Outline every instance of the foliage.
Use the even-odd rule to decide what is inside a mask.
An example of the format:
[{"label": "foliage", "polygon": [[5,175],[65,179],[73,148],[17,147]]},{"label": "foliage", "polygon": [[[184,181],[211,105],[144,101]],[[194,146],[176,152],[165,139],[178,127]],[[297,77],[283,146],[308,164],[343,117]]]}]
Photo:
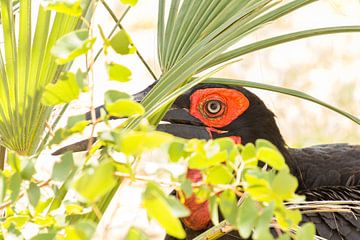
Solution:
[{"label": "foliage", "polygon": [[[70,32],[80,28],[83,24],[80,17],[75,17],[65,14],[48,11],[45,7],[52,9],[57,9],[58,4],[53,3],[45,3],[51,1],[44,1],[44,6],[38,6],[36,29],[32,34],[32,21],[34,13],[31,0],[20,1],[19,5],[19,20],[17,24],[14,20],[14,16],[13,7],[14,1],[4,1],[1,1],[1,22],[4,35],[4,47],[0,51],[0,100],[1,104],[0,115],[0,144],[11,150],[15,151],[23,155],[31,155],[36,153],[44,136],[45,124],[49,119],[52,108],[47,106],[43,105],[41,100],[44,88],[47,84],[56,82],[61,72],[66,72],[70,65],[57,65],[51,51],[57,51],[53,47],[59,39]],[[80,9],[80,4],[76,9],[76,16],[90,17],[91,13],[91,1],[84,1]],[[4,53],[5,59],[2,58]],[[53,22],[50,18],[54,18]],[[64,50],[63,54],[67,54]]]},{"label": "foliage", "polygon": [[[179,219],[189,215],[189,210],[183,205],[184,199],[194,194],[199,201],[209,201],[211,218],[216,227],[205,233],[204,237],[219,235],[218,227],[228,226],[238,231],[243,238],[264,239],[273,239],[270,227],[279,233],[278,239],[313,239],[315,234],[314,224],[308,223],[299,227],[301,216],[300,208],[290,204],[304,199],[295,193],[298,183],[296,178],[291,175],[283,157],[272,144],[264,140],[258,140],[255,144],[237,145],[230,139],[224,138],[208,141],[196,139],[186,140],[153,129],[174,100],[185,91],[202,81],[238,84],[280,92],[303,98],[326,106],[360,123],[359,119],[301,92],[247,81],[209,78],[225,63],[245,54],[278,44],[316,35],[360,30],[359,26],[348,26],[309,30],[280,36],[247,45],[228,51],[239,40],[263,26],[315,0],[293,0],[283,4],[279,1],[265,0],[184,1],[172,0],[167,15],[165,10],[169,1],[159,0],[158,45],[159,58],[162,74],[158,82],[141,104],[134,101],[130,94],[112,89],[105,94],[105,109],[98,120],[94,116],[94,109],[91,105],[92,120],[86,120],[84,116],[72,116],[65,127],[56,130],[47,146],[59,143],[76,133],[81,133],[91,122],[93,130],[97,122],[104,122],[107,129],[99,133],[95,144],[92,134],[88,143],[88,154],[84,160],[75,159],[70,151],[56,159],[50,179],[38,180],[35,164],[39,155],[29,156],[45,146],[40,144],[52,106],[71,102],[78,97],[81,91],[94,91],[86,72],[68,72],[70,62],[79,56],[91,51],[95,40],[90,29],[82,27],[83,23],[92,27],[90,21],[77,16],[92,13],[90,5],[97,1],[67,0],[43,1],[38,14],[38,23],[33,40],[30,27],[31,11],[30,0],[20,1],[19,44],[15,40],[15,25],[13,21],[12,1],[1,0],[1,18],[4,31],[6,64],[0,59],[1,94],[0,128],[1,144],[9,149],[6,160],[9,167],[0,173],[0,210],[5,210],[5,215],[1,220],[2,237],[41,239],[92,239],[97,222],[101,219],[114,193],[123,179],[142,180],[137,174],[136,168],[145,153],[155,150],[166,152],[169,164],[184,163],[189,167],[201,171],[201,182],[193,183],[186,178],[186,173],[176,175],[168,172],[171,182],[159,182],[155,179],[148,180],[142,196],[142,205],[147,211],[149,217],[155,219],[172,236],[182,238],[186,236]],[[100,28],[109,80],[124,82],[130,81],[131,72],[127,67],[108,60],[108,51],[120,54],[139,54],[129,35],[104,0],[100,1],[115,19],[120,29],[115,35],[106,37]],[[131,228],[125,239],[148,239],[139,229]],[[162,185],[173,186],[178,192],[178,198],[164,194]],[[114,128],[108,122],[113,117],[128,117],[127,121]],[[52,12],[43,8],[58,11],[50,31],[50,19]],[[33,226],[35,235],[26,236],[25,228]],[[137,1],[121,0],[126,4],[135,5]],[[226,220],[219,224],[219,211]],[[92,65],[88,65],[88,71],[92,71]],[[209,73],[209,69],[215,66],[215,70]]]}]

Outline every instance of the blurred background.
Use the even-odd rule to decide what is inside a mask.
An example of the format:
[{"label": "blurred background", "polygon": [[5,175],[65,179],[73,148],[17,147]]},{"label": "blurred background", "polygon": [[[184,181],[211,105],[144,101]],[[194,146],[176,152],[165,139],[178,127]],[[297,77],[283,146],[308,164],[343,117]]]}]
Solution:
[{"label": "blurred background", "polygon": [[[281,45],[246,55],[237,63],[231,65],[216,75],[220,76],[277,85],[302,91],[322,100],[360,117],[360,33],[342,34],[320,36]],[[289,145],[298,147],[321,143],[340,142],[359,143],[360,127],[349,120],[329,110],[312,103],[289,96],[260,90],[250,89],[258,94],[275,113],[284,137]],[[316,2],[278,20],[240,42],[239,45],[290,32],[312,28],[339,25],[360,25],[360,0],[328,0]],[[156,53],[157,1],[140,0],[136,6],[129,11],[122,23],[139,51],[156,74],[160,75]],[[113,87],[133,93],[141,90],[151,83],[153,79],[136,55],[122,56],[110,52],[111,60],[125,65],[133,71],[132,82],[122,84],[108,81],[104,65],[104,60],[101,56],[94,68],[95,81],[95,102],[100,105],[103,101],[103,94],[105,90]],[[95,24],[100,24],[106,33],[110,32],[115,23],[100,3],[94,18]],[[73,104],[73,111],[88,110],[89,95],[83,95],[79,101]],[[126,8],[120,1],[107,1],[115,12],[119,18]],[[98,50],[102,43],[99,36],[96,43]]]}]

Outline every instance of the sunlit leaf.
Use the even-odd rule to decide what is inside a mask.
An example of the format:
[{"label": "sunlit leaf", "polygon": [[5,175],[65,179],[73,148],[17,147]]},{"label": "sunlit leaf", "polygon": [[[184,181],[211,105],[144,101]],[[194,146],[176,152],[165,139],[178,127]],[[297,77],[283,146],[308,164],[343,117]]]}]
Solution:
[{"label": "sunlit leaf", "polygon": [[220,200],[219,204],[221,212],[226,220],[231,224],[236,224],[237,212],[237,201],[236,196],[234,192],[230,190],[226,190],[222,192],[220,196]]},{"label": "sunlit leaf", "polygon": [[28,189],[27,190],[27,194],[30,204],[34,207],[36,207],[40,199],[40,189],[36,183],[31,182]]},{"label": "sunlit leaf", "polygon": [[125,238],[125,240],[148,240],[148,237],[140,230],[134,227],[131,227],[128,232]]},{"label": "sunlit leaf", "polygon": [[14,216],[11,216],[6,218],[4,222],[2,223],[5,228],[9,228],[11,224],[13,224],[18,228],[20,228],[25,225],[24,224],[28,222],[30,218],[28,215],[18,215]]},{"label": "sunlit leaf", "polygon": [[236,225],[241,237],[245,239],[249,238],[256,223],[258,217],[257,213],[258,209],[255,202],[249,197],[245,197],[238,210],[237,215]]},{"label": "sunlit leaf", "polygon": [[257,159],[256,150],[256,149],[254,145],[255,144],[249,143],[247,144],[246,144],[241,152],[241,155],[246,167],[256,167],[258,163]]},{"label": "sunlit leaf", "polygon": [[177,142],[173,142],[169,144],[168,152],[170,159],[171,162],[178,162],[182,157],[186,155],[186,151],[185,153],[184,148],[185,147],[183,143]]},{"label": "sunlit leaf", "polygon": [[291,199],[294,195],[295,191],[296,190],[298,186],[298,182],[296,177],[292,176],[291,174],[284,171],[280,171],[275,177],[272,182],[272,187],[274,192],[284,199],[287,200]]},{"label": "sunlit leaf", "polygon": [[62,181],[66,179],[74,167],[74,163],[73,156],[71,152],[67,152],[61,156],[60,162],[55,162],[52,172],[52,179],[56,181]]},{"label": "sunlit leaf", "polygon": [[80,178],[76,180],[73,186],[76,191],[90,202],[94,202],[95,201],[108,192],[115,186],[116,180],[113,174],[114,172],[114,168],[111,162],[105,162],[96,167],[85,170]]},{"label": "sunlit leaf", "polygon": [[216,185],[217,184],[230,184],[234,179],[232,172],[224,165],[218,165],[210,168],[206,171],[207,175],[206,181],[207,183]]},{"label": "sunlit leaf", "polygon": [[135,6],[137,4],[138,0],[119,0],[122,2],[120,3],[126,4],[130,4],[128,5]]},{"label": "sunlit leaf", "polygon": [[266,163],[271,167],[278,170],[285,168],[287,168],[284,157],[281,154],[281,153],[276,150],[270,148],[262,147],[258,149],[257,150],[257,155],[258,159]]},{"label": "sunlit leaf", "polygon": [[96,226],[93,222],[89,221],[82,220],[78,222],[77,222],[73,225],[68,226],[65,228],[66,238],[65,236],[64,240],[88,240],[92,239],[92,237],[95,231],[96,227]]},{"label": "sunlit leaf", "polygon": [[19,173],[15,173],[10,179],[9,186],[10,191],[11,189],[11,195],[10,200],[14,202],[17,199],[20,192],[21,186],[21,181],[22,181],[21,177]]},{"label": "sunlit leaf", "polygon": [[22,179],[29,180],[30,180],[36,171],[35,168],[34,163],[34,159],[32,159],[28,157],[22,157],[20,158],[21,166],[21,170],[20,172]]},{"label": "sunlit leaf", "polygon": [[138,155],[142,153],[159,147],[166,143],[169,143],[175,137],[167,133],[158,131],[142,132],[135,132],[135,131],[126,134],[120,138],[120,142],[118,144],[117,149],[127,155]]},{"label": "sunlit leaf", "polygon": [[0,204],[4,202],[3,201],[6,195],[7,186],[6,185],[7,181],[5,176],[4,176],[2,172],[0,172]]},{"label": "sunlit leaf", "polygon": [[56,221],[54,217],[50,215],[39,215],[37,216],[36,216],[32,218],[32,222],[33,222],[38,225],[44,227],[48,227],[53,225],[56,224]]},{"label": "sunlit leaf", "polygon": [[266,207],[261,214],[256,224],[254,232],[253,237],[255,240],[272,240],[274,239],[272,235],[269,230],[270,223],[273,215],[274,209],[274,203],[272,203]]},{"label": "sunlit leaf", "polygon": [[209,208],[212,222],[214,225],[218,225],[219,224],[219,220],[218,205],[217,196],[211,196],[209,200]]},{"label": "sunlit leaf", "polygon": [[111,38],[110,43],[111,46],[115,51],[116,52],[123,55],[135,53],[136,49],[132,42],[132,41],[129,35],[123,30],[122,30],[118,32]]},{"label": "sunlit leaf", "polygon": [[83,0],[42,0],[42,5],[47,9],[52,10],[70,15],[76,16],[80,16],[82,14],[81,1]]},{"label": "sunlit leaf", "polygon": [[69,62],[73,60],[77,57],[81,55],[86,54],[92,47],[96,39],[94,38],[89,38],[89,32],[86,28],[81,30],[78,30],[67,34],[62,37],[56,42],[50,53],[56,57],[56,63],[61,65]]},{"label": "sunlit leaf", "polygon": [[302,227],[298,229],[296,233],[296,240],[300,240],[307,239],[311,240],[315,239],[315,234],[316,230],[314,224],[312,223],[305,223],[305,224],[301,226]]},{"label": "sunlit leaf", "polygon": [[186,197],[187,198],[191,197],[191,196],[193,192],[192,186],[192,182],[188,179],[186,179],[181,183],[181,187],[180,185],[182,191],[183,191]]},{"label": "sunlit leaf", "polygon": [[105,92],[105,106],[110,116],[123,117],[128,117],[137,114],[143,114],[145,110],[141,104],[136,102],[131,99],[131,96],[126,93],[113,90],[112,90]]},{"label": "sunlit leaf", "polygon": [[113,80],[121,82],[128,82],[131,78],[132,73],[131,72],[128,68],[120,64],[118,64],[113,62],[108,64],[107,65],[107,69],[110,81],[111,80]]},{"label": "sunlit leaf", "polygon": [[42,97],[42,104],[47,105],[51,106],[59,104],[68,103],[73,100],[78,98],[80,94],[80,89],[74,74],[70,72],[69,72],[62,74],[59,79],[55,84],[51,83],[50,83],[45,87],[45,91]]},{"label": "sunlit leaf", "polygon": [[55,239],[56,233],[41,233],[31,238],[31,240],[51,240]]},{"label": "sunlit leaf", "polygon": [[159,188],[155,183],[149,182],[142,196],[142,203],[143,207],[147,210],[149,217],[156,219],[160,224],[164,228],[168,234],[177,238],[185,238],[186,234],[184,230],[180,221],[172,210],[172,209],[167,200],[165,195]]}]

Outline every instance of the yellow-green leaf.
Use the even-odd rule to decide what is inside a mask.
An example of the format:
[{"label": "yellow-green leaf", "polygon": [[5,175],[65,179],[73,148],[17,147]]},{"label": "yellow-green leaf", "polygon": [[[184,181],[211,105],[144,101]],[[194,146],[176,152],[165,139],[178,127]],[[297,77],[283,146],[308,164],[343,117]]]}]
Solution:
[{"label": "yellow-green leaf", "polygon": [[86,169],[80,178],[76,180],[73,186],[76,191],[90,202],[94,202],[102,196],[111,190],[116,184],[116,180],[114,176],[114,168],[112,162],[105,162],[94,168]]},{"label": "yellow-green leaf", "polygon": [[120,3],[126,4],[130,4],[128,5],[135,6],[137,4],[138,0],[119,0],[122,2]]},{"label": "yellow-green leaf", "polygon": [[128,232],[125,238],[125,240],[147,240],[148,238],[142,231],[134,227],[131,227]]},{"label": "yellow-green leaf", "polygon": [[118,32],[111,38],[110,43],[110,45],[114,50],[116,52],[123,55],[135,53],[136,51],[136,49],[129,35],[123,30],[122,30]]},{"label": "yellow-green leaf", "polygon": [[51,83],[50,83],[45,87],[45,91],[42,97],[42,104],[51,106],[59,104],[68,103],[73,100],[78,98],[80,94],[80,89],[73,73],[68,72],[63,74],[62,74],[59,79],[55,84]]},{"label": "yellow-green leaf", "polygon": [[47,9],[56,11],[62,13],[74,16],[79,16],[82,14],[81,1],[83,0],[42,0],[42,5]]},{"label": "yellow-green leaf", "polygon": [[296,240],[301,240],[305,239],[307,240],[311,240],[315,239],[315,227],[313,223],[305,223],[305,224],[301,226],[301,227],[296,233]]},{"label": "yellow-green leaf", "polygon": [[289,200],[293,197],[298,186],[298,182],[296,177],[293,176],[289,173],[285,171],[280,171],[274,178],[271,184],[274,192],[281,197],[281,198],[285,200]]},{"label": "yellow-green leaf", "polygon": [[127,133],[127,134],[121,137],[120,141],[118,144],[117,149],[122,152],[128,155],[138,155],[146,151],[154,149],[159,147],[166,143],[168,143],[174,139],[174,136],[167,133],[158,131],[142,132],[134,132]]},{"label": "yellow-green leaf", "polygon": [[121,82],[128,82],[131,78],[132,73],[131,72],[128,68],[120,64],[114,63],[113,62],[108,64],[107,65],[107,69],[110,81],[111,80],[113,80]]},{"label": "yellow-green leaf", "polygon": [[230,184],[234,179],[232,172],[224,165],[221,164],[221,165],[214,166],[208,169],[206,173],[207,173],[206,183],[217,185],[215,184]]},{"label": "yellow-green leaf", "polygon": [[56,57],[56,63],[61,65],[69,62],[73,60],[77,57],[81,55],[86,54],[92,47],[96,39],[94,38],[89,38],[89,32],[86,28],[81,30],[73,31],[61,37],[55,44],[51,50],[51,54]]},{"label": "yellow-green leaf", "polygon": [[173,236],[180,239],[185,238],[186,234],[179,219],[177,217],[173,212],[168,202],[165,198],[163,193],[160,192],[156,184],[149,182],[142,196],[142,203],[143,207],[147,210],[149,217],[156,219],[169,235]]}]

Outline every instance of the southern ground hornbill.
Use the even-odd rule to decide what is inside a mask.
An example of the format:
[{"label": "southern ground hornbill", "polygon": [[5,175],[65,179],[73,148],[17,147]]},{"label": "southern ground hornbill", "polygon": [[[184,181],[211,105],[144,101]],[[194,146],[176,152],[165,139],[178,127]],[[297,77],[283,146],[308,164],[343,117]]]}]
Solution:
[{"label": "southern ground hornbill", "polygon": [[[161,124],[157,129],[185,138],[202,138],[206,139],[224,137],[230,137],[243,144],[253,142],[257,139],[266,139],[273,142],[285,157],[292,174],[299,180],[298,194],[304,194],[309,201],[333,200],[345,200],[356,201],[360,200],[360,146],[344,144],[335,144],[321,145],[299,149],[289,148],[284,141],[274,119],[274,115],[256,95],[241,87],[215,84],[201,84],[176,99],[174,103],[163,119],[172,124]],[[355,211],[351,213],[330,213],[326,212],[308,213],[303,214],[303,222],[310,221],[316,223],[317,235],[327,239],[332,239],[360,240],[360,212]],[[189,239],[193,238],[211,225],[207,212],[208,208],[206,204],[194,207],[194,199],[187,201],[187,205],[194,209],[191,216],[183,221]],[[230,233],[220,239],[241,239],[237,234]],[[69,146],[65,149],[82,150],[87,148],[78,144]],[[150,87],[134,96],[140,100],[151,88]],[[167,235],[166,239],[174,239]]]}]

